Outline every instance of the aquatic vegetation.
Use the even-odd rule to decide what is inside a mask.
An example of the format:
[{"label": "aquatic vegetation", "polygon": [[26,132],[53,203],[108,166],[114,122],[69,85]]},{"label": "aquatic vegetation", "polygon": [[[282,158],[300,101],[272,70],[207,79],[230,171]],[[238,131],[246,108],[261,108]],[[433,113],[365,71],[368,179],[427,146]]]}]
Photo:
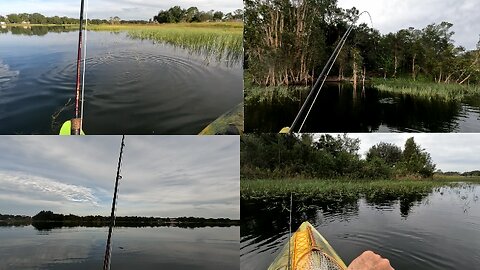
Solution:
[{"label": "aquatic vegetation", "polygon": [[275,100],[279,100],[300,101],[302,95],[307,95],[309,88],[307,87],[298,87],[276,86],[267,87],[255,86],[246,86],[244,90],[245,102],[248,104],[258,102],[262,103],[267,102],[271,102]]},{"label": "aquatic vegetation", "polygon": [[232,22],[230,23],[188,23],[157,25],[93,25],[90,30],[119,32],[120,31],[127,31],[129,37],[136,39],[149,40],[160,42],[183,48],[190,52],[204,55],[208,57],[213,57],[220,61],[225,59],[231,62],[238,62],[242,60],[243,56],[243,23],[238,23]]},{"label": "aquatic vegetation", "polygon": [[329,179],[292,179],[274,180],[268,179],[246,180],[242,179],[240,189],[242,199],[247,199],[287,198],[292,193],[294,197],[322,200],[332,200],[336,201],[353,200],[364,197],[370,200],[375,200],[379,198],[390,197],[397,198],[414,194],[425,195],[431,192],[434,188],[438,188],[444,186],[455,186],[462,182],[480,182],[480,177],[458,177],[454,178],[436,178],[428,180],[396,180],[392,179],[376,180]]},{"label": "aquatic vegetation", "polygon": [[415,81],[408,79],[388,79],[386,80],[377,78],[372,80],[373,85],[380,91],[391,92],[395,93],[412,95],[426,98],[439,97],[448,100],[461,100],[465,97],[471,95],[480,94],[480,85],[465,85],[453,84],[439,83],[420,81]]}]

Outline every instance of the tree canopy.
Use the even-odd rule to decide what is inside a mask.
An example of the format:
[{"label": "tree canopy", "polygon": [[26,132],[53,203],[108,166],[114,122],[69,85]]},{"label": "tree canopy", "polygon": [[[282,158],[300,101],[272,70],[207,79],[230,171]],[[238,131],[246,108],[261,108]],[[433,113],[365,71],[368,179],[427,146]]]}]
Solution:
[{"label": "tree canopy", "polygon": [[167,10],[160,10],[157,15],[153,17],[153,20],[159,23],[176,23],[185,22],[189,23],[194,22],[219,21],[243,20],[243,9],[238,9],[233,12],[225,14],[221,11],[209,10],[211,11],[201,11],[196,7],[191,7],[187,9],[183,9],[179,6],[174,6]]},{"label": "tree canopy", "polygon": [[365,158],[359,153],[360,145],[360,139],[351,138],[346,135],[336,137],[326,134],[316,138],[308,134],[301,135],[265,134],[258,135],[250,134],[241,137],[241,174],[243,178],[281,178],[290,177],[313,178],[337,178],[368,179],[406,177],[424,178],[433,176],[435,165],[432,161],[430,155],[410,138],[406,141],[404,149],[392,144],[381,142],[371,147],[367,152]]},{"label": "tree canopy", "polygon": [[[253,82],[259,85],[287,85],[306,84],[315,79],[345,32],[359,12],[356,8],[346,9],[338,8],[336,0],[300,0],[296,1],[282,0],[271,1],[263,0],[245,0],[245,50],[248,72]],[[428,25],[421,29],[410,28],[383,35],[379,31],[364,24],[355,25],[338,57],[330,75],[337,75],[339,80],[359,76],[365,72],[367,76],[390,78],[406,77],[415,80],[419,79],[441,83],[480,83],[480,41],[476,48],[470,51],[461,46],[455,46],[453,39],[452,23],[440,22]]]}]

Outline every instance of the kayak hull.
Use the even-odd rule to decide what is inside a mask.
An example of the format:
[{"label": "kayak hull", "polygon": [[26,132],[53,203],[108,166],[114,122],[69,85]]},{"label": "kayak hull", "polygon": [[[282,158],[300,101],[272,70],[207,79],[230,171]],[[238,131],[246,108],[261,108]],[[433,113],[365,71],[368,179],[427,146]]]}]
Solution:
[{"label": "kayak hull", "polygon": [[323,236],[308,222],[304,222],[294,234],[267,270],[317,270],[321,269],[330,270],[345,270],[348,268]]}]

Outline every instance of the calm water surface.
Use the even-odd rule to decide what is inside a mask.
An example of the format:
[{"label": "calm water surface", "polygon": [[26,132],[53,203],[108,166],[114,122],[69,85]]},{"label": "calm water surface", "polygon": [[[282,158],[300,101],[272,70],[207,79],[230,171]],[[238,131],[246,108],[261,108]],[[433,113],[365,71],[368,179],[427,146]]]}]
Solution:
[{"label": "calm water surface", "polygon": [[[395,270],[427,270],[476,269],[480,262],[480,185],[465,185],[457,188],[442,187],[426,196],[422,195],[404,196],[398,199],[388,198],[372,201],[361,199],[351,202],[320,204],[307,203],[294,205],[293,226],[295,230],[303,221],[308,220],[323,234],[347,265],[365,250],[372,250],[389,259]],[[288,240],[288,208],[273,200],[269,202],[241,202],[241,269],[266,269]]]},{"label": "calm water surface", "polygon": [[[224,60],[219,62],[213,57],[190,53],[182,49],[146,40],[132,40],[124,33],[96,32],[88,31],[85,89],[85,107],[84,130],[88,134],[196,134],[212,121],[241,102],[243,98],[243,74],[241,63]],[[13,30],[3,29],[0,33],[0,134],[57,134],[62,122],[73,117],[73,101],[75,93],[76,59],[78,31],[62,32],[54,29],[34,28],[30,30]]]},{"label": "calm water surface", "polygon": [[[480,132],[480,96],[473,96],[460,101],[445,101],[439,98],[426,99],[406,95],[402,95],[379,91],[371,87],[366,87],[363,92],[361,88],[354,91],[351,85],[330,84],[323,88],[301,132],[451,132]],[[308,92],[300,99],[279,98],[269,102],[247,104],[245,108],[245,127],[248,132],[279,132],[281,128],[291,125],[302,104]]]},{"label": "calm water surface", "polygon": [[[171,227],[158,227],[156,228],[115,228],[113,235],[112,260],[111,269],[171,269],[175,270],[184,269],[209,269],[214,270],[239,269],[239,227],[224,227],[187,229]],[[30,226],[24,227],[0,227],[0,269],[101,269],[103,265],[103,259],[108,228],[88,228],[82,227],[55,229],[48,231],[39,231]]]}]

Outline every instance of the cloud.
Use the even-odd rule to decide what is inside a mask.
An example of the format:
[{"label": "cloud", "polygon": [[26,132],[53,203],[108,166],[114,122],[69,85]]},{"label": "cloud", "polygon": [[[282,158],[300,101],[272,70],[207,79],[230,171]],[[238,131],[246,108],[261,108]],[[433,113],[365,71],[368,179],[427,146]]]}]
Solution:
[{"label": "cloud", "polygon": [[458,171],[460,172],[476,170],[480,169],[480,143],[480,134],[470,133],[441,133],[419,134],[397,133],[377,133],[373,134],[349,134],[348,136],[354,138],[359,138],[361,141],[361,148],[359,152],[362,154],[366,153],[370,147],[380,142],[386,142],[395,144],[403,149],[406,140],[410,137],[414,137],[414,141],[431,154],[433,162],[437,164],[437,168],[443,171]]},{"label": "cloud", "polygon": [[[196,136],[126,136],[121,179],[119,189],[118,215],[177,216],[193,215],[211,217],[239,218],[239,138],[234,136],[206,137]],[[36,136],[1,136],[0,141],[0,179],[0,205],[4,206],[0,212],[24,214],[35,214],[38,209],[52,210],[83,215],[97,214],[108,215],[112,200],[121,136],[93,136],[71,137]],[[6,198],[11,194],[20,199],[11,201]],[[67,202],[63,205],[53,204],[56,202]]]},{"label": "cloud", "polygon": [[[461,45],[469,49],[474,49],[479,38],[480,30],[480,16],[476,8],[478,4],[478,0],[425,0],[421,1],[413,0],[396,0],[384,1],[358,0],[339,0],[338,5],[343,8],[350,8],[354,6],[361,11],[368,11],[372,17],[374,28],[379,29],[381,33],[385,34],[391,32],[395,32],[401,29],[412,27],[419,29],[423,28],[429,24],[445,21],[450,22],[454,25],[452,29],[456,33],[453,38],[457,45]],[[359,21],[371,24],[367,16],[366,16]]]},{"label": "cloud", "polygon": [[98,207],[98,199],[93,193],[92,189],[71,184],[62,183],[54,180],[26,174],[19,172],[10,172],[0,171],[0,192],[9,194],[14,193],[29,198],[41,198],[46,201],[63,201],[83,203],[87,203]]},{"label": "cloud", "polygon": [[[228,12],[243,8],[243,1],[239,0],[207,0],[161,0],[163,1],[154,0],[86,0],[88,14],[89,18],[100,18],[104,19],[114,16],[118,16],[123,19],[140,19],[147,20],[157,14],[160,10],[169,8],[176,5],[186,8],[191,6],[195,6],[202,10],[207,11],[213,9]],[[1,14],[19,13],[31,13],[38,12],[50,16],[58,15],[60,16],[79,17],[80,0],[10,0],[8,1],[1,1],[0,6],[0,10]]]}]

